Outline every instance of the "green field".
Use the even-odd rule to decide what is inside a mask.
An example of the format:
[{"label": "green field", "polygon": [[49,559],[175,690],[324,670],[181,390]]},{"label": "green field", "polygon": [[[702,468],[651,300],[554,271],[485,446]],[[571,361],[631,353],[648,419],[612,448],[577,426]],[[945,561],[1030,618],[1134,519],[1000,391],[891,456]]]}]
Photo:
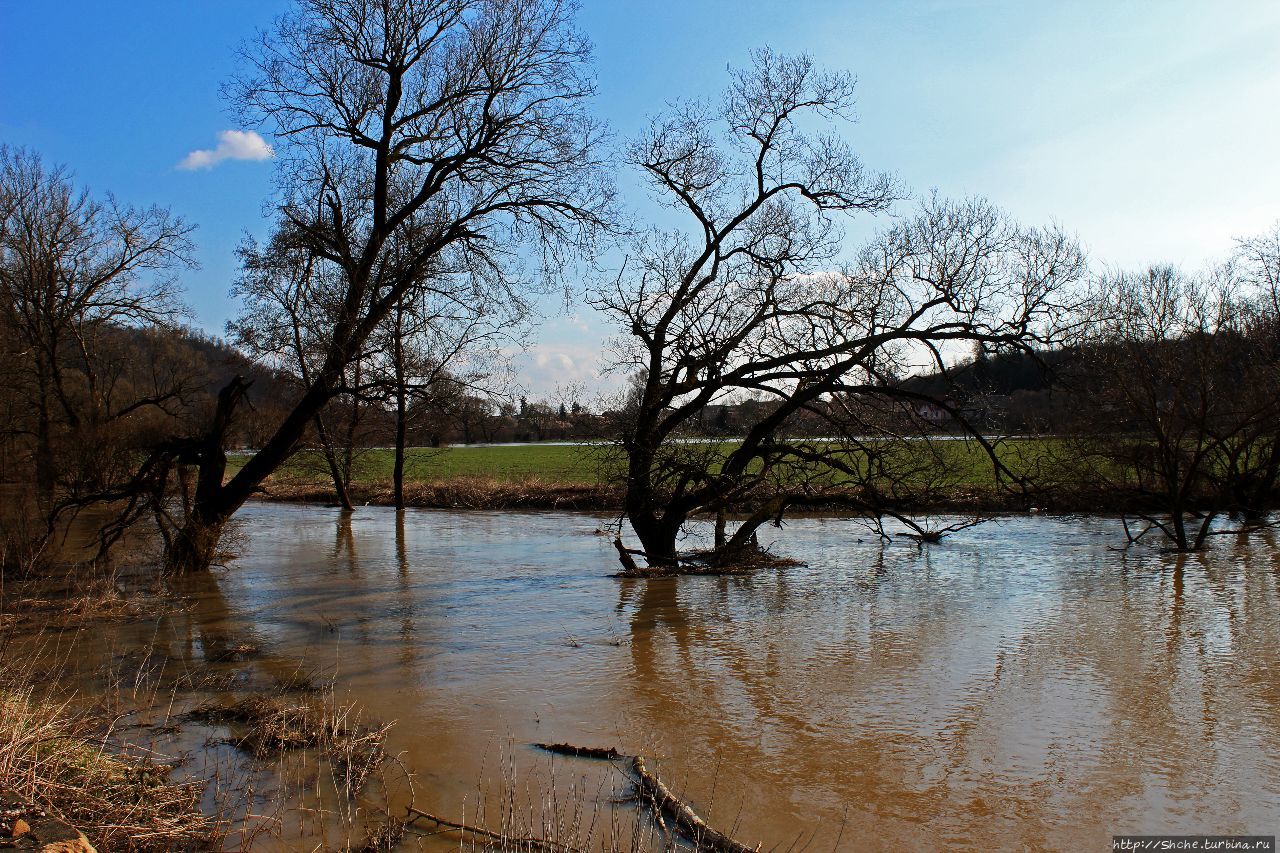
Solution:
[{"label": "green field", "polygon": [[[513,446],[431,448],[411,448],[407,451],[406,480],[413,482],[445,481],[460,478],[481,478],[507,482],[536,480],[549,484],[581,484],[599,482],[604,447],[531,443]],[[944,441],[936,444],[950,473],[948,478],[955,484],[984,485],[991,483],[992,465],[984,450],[974,441]],[[356,461],[356,480],[368,482],[388,481],[392,475],[393,453],[389,448],[359,450]],[[1043,439],[1014,439],[1001,443],[1001,455],[1014,470],[1022,469],[1035,458],[1045,458],[1053,441]],[[328,474],[320,453],[306,452],[297,455],[276,477],[283,480],[324,480]],[[229,468],[234,471],[241,459],[232,455]],[[933,467],[925,457],[919,460],[925,471]]]},{"label": "green field", "polygon": [[[468,477],[486,478],[512,482],[538,480],[553,483],[595,483],[597,478],[599,448],[532,443],[515,446],[433,448],[409,448],[406,452],[406,480],[423,482]],[[378,448],[358,451],[355,467],[357,480],[388,481],[392,475],[394,455],[391,449]],[[318,453],[306,452],[295,457],[277,476],[282,479],[299,479],[324,478],[327,474],[323,459]],[[240,460],[233,455],[229,467],[233,471]]]}]

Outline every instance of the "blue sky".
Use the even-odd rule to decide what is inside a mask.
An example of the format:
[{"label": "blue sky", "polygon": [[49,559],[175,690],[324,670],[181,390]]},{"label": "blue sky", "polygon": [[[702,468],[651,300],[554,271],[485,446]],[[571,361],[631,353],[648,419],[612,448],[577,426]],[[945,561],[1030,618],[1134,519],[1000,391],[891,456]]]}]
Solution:
[{"label": "blue sky", "polygon": [[[719,0],[585,0],[579,23],[596,44],[599,113],[624,140],[673,97],[715,95],[724,84],[726,64],[743,62],[750,48],[766,44],[784,52],[809,52],[826,67],[851,69],[859,78],[859,122],[846,131],[869,166],[895,172],[915,193],[983,194],[1028,222],[1056,221],[1078,234],[1097,265],[1134,266],[1162,260],[1198,266],[1229,250],[1233,237],[1262,231],[1280,218],[1280,170],[1276,163],[1280,111],[1280,4],[1269,2],[1035,2],[952,0],[925,2],[723,2]],[[283,0],[134,0],[121,2],[0,0],[0,142],[29,146],[72,168],[83,183],[135,203],[166,205],[196,225],[201,269],[185,278],[197,325],[217,333],[236,309],[226,295],[235,272],[233,251],[243,232],[262,233],[272,170],[267,161],[225,159],[208,169],[184,170],[176,167],[195,150],[216,150],[221,131],[238,130],[219,95],[219,85],[236,69],[235,47],[289,5]],[[572,382],[596,388],[599,350],[608,328],[584,305],[549,315],[520,364],[525,383],[535,395]],[[634,179],[623,177],[622,188],[643,207]],[[855,226],[855,240],[877,223]]]}]

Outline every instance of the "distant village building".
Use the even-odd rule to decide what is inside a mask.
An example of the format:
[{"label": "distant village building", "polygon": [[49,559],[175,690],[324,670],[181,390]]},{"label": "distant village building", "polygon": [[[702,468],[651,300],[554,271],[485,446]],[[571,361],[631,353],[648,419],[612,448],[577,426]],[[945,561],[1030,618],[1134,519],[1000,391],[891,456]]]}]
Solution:
[{"label": "distant village building", "polygon": [[943,406],[930,400],[913,403],[914,413],[918,418],[934,426],[943,426],[952,419],[951,413]]},{"label": "distant village building", "polygon": [[730,430],[740,420],[737,416],[737,407],[723,404],[707,404],[699,414],[700,425],[704,430],[723,431]]}]

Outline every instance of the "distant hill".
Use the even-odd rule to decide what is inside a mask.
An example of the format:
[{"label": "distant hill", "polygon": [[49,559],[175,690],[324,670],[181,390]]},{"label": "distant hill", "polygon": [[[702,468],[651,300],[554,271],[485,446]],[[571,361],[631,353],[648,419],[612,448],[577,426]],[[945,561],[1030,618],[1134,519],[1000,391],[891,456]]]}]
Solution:
[{"label": "distant hill", "polygon": [[969,360],[946,371],[909,379],[903,384],[911,389],[934,396],[961,398],[981,396],[1010,396],[1018,392],[1045,392],[1055,385],[1054,373],[1068,361],[1070,355],[1064,350],[1050,350],[1033,355],[1023,352],[996,353]]}]

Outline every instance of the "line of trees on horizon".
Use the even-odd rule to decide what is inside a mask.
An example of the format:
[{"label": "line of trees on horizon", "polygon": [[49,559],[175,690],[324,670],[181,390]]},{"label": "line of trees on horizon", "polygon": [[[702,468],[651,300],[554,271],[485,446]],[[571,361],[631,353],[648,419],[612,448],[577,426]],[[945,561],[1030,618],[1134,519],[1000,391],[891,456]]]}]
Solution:
[{"label": "line of trees on horizon", "polygon": [[[403,505],[407,446],[555,438],[614,440],[626,514],[639,547],[618,546],[624,563],[638,574],[712,568],[761,559],[755,531],[798,510],[830,506],[867,519],[904,518],[955,482],[954,457],[935,445],[941,435],[967,435],[988,456],[993,484],[1033,499],[1064,470],[1133,499],[1140,522],[1133,539],[1157,533],[1182,551],[1202,547],[1227,514],[1255,523],[1275,504],[1279,474],[1280,230],[1241,242],[1230,260],[1202,274],[1160,267],[1139,273],[1092,273],[1083,250],[1063,228],[1021,224],[987,200],[926,196],[854,252],[843,229],[850,218],[897,212],[910,195],[891,174],[866,167],[842,135],[855,103],[853,76],[763,48],[732,72],[720,99],[676,100],[621,152],[676,224],[638,223],[615,196],[611,175],[617,160],[592,112],[590,51],[569,0],[301,0],[245,50],[243,69],[227,90],[246,123],[272,132],[279,152],[275,221],[265,241],[245,240],[232,293],[243,307],[219,342],[186,330],[179,280],[193,262],[192,227],[167,209],[130,207],[77,187],[69,171],[23,149],[0,149],[0,410],[4,475],[30,483],[34,527],[6,537],[6,558],[39,552],[58,527],[90,505],[114,509],[100,537],[103,551],[144,520],[161,533],[167,571],[201,571],[216,561],[225,525],[276,470],[304,450],[321,458],[340,504],[349,509],[354,456],[362,446],[393,446],[395,503]],[[572,291],[584,280],[587,300],[616,326],[615,368],[632,380],[625,394],[609,402],[518,400],[509,357],[529,335],[534,295]],[[1009,431],[1062,434],[1067,451],[1052,470],[1018,469],[994,438]],[[690,520],[716,518],[714,545],[694,554],[678,548]],[[246,448],[246,459],[229,475],[228,451]]]}]

